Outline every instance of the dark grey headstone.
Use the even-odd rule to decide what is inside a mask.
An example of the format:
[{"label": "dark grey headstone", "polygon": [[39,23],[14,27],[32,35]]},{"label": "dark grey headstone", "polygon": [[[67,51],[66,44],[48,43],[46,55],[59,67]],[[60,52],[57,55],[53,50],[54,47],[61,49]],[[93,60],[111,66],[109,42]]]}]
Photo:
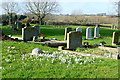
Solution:
[{"label": "dark grey headstone", "polygon": [[73,28],[65,28],[65,33],[64,40],[67,40],[67,33],[68,33],[73,30],[71,29]]},{"label": "dark grey headstone", "polygon": [[32,41],[33,40],[33,36],[39,37],[38,36],[38,32],[37,34],[38,29],[34,27],[25,27],[27,28],[22,28],[22,39],[25,41]]},{"label": "dark grey headstone", "polygon": [[82,46],[82,32],[78,31],[72,31],[68,33],[67,36],[67,48],[70,49],[75,49]]}]

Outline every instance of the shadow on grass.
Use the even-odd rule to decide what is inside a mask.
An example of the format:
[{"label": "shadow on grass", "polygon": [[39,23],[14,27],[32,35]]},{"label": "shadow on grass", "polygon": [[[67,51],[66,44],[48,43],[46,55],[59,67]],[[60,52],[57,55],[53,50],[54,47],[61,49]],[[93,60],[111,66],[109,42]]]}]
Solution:
[{"label": "shadow on grass", "polygon": [[11,28],[2,28],[3,33],[7,35],[22,35],[22,29],[18,29],[18,31],[16,31]]}]

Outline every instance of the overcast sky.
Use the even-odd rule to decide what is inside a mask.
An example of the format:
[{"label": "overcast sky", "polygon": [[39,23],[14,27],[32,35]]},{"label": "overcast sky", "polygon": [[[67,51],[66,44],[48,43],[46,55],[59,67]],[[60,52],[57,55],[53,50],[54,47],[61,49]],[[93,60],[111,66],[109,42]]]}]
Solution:
[{"label": "overcast sky", "polygon": [[[61,10],[60,14],[70,14],[75,10],[81,10],[82,13],[87,14],[96,14],[100,13],[115,14],[116,13],[115,8],[114,2],[120,1],[120,0],[55,0],[58,1],[61,6]],[[13,1],[11,2],[15,1],[20,2],[25,2],[29,0],[4,0],[4,2],[8,2]],[[1,6],[0,8],[0,15],[2,13]],[[1,4],[3,0],[2,1],[0,0],[0,2]],[[33,0],[36,1],[38,0]],[[54,0],[50,0],[52,1]]]}]

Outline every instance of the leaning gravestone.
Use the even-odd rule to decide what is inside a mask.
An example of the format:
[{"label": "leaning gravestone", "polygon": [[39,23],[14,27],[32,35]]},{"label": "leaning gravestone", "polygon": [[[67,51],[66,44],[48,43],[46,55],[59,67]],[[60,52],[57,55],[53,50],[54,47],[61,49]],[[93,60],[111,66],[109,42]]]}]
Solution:
[{"label": "leaning gravestone", "polygon": [[67,33],[68,33],[73,30],[71,29],[73,28],[65,28],[65,33],[64,40],[67,40]]},{"label": "leaning gravestone", "polygon": [[39,37],[40,33],[40,26],[38,25],[34,25],[36,26],[32,26],[35,27],[37,30],[37,34]]},{"label": "leaning gravestone", "polygon": [[72,31],[68,33],[67,36],[67,48],[70,49],[75,49],[79,47],[82,47],[82,32],[78,31]]},{"label": "leaning gravestone", "polygon": [[80,27],[76,28],[76,31],[81,31],[82,33],[82,28],[78,28]]},{"label": "leaning gravestone", "polygon": [[94,38],[99,38],[99,34],[100,28],[99,27],[95,27],[94,30]]},{"label": "leaning gravestone", "polygon": [[92,29],[88,27],[86,30],[86,39],[93,39],[92,36]]},{"label": "leaning gravestone", "polygon": [[119,43],[119,40],[120,32],[113,32],[112,45],[115,45]]},{"label": "leaning gravestone", "polygon": [[22,39],[25,41],[32,41],[33,40],[33,36],[39,37],[38,36],[38,32],[37,34],[38,29],[34,27],[24,27],[26,28],[22,28]]}]

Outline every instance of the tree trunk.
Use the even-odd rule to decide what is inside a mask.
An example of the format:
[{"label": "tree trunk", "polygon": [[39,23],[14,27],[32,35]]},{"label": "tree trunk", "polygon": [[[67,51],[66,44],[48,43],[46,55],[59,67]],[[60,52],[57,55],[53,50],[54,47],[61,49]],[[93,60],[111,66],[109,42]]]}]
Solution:
[{"label": "tree trunk", "polygon": [[44,25],[44,23],[43,18],[38,17],[38,21],[39,23],[37,24]]},{"label": "tree trunk", "polygon": [[11,23],[10,14],[8,14],[9,22],[9,26]]},{"label": "tree trunk", "polygon": [[41,25],[44,25],[44,22],[42,17],[41,20]]}]

